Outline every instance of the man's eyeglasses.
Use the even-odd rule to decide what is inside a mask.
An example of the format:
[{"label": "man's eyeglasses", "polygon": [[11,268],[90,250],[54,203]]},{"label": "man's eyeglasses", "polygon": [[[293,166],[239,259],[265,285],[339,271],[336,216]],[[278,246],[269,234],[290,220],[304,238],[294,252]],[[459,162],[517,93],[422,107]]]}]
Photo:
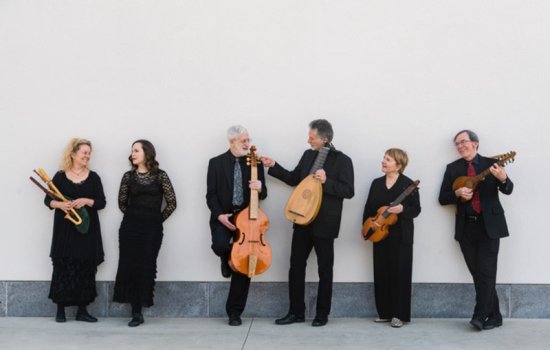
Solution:
[{"label": "man's eyeglasses", "polygon": [[455,145],[457,148],[461,146],[466,144],[467,143],[472,141],[470,140],[462,140],[458,142],[455,142]]}]

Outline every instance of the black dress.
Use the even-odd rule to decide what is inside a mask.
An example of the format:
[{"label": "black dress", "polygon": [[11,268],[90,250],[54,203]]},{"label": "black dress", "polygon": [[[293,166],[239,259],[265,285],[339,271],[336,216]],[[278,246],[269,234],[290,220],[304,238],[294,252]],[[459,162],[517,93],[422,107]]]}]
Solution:
[{"label": "black dress", "polygon": [[[88,232],[84,234],[77,231],[74,224],[64,218],[65,214],[62,210],[56,209],[54,217],[53,234],[50,255],[53,265],[53,271],[49,297],[53,302],[66,306],[86,305],[94,301],[97,295],[95,281],[97,266],[103,262],[104,256],[99,219],[97,211],[105,207],[106,202],[100,177],[95,172],[91,171],[86,179],[79,183],[75,183],[68,179],[64,171],[58,171],[52,180],[54,184],[64,196],[75,199],[82,198],[89,198],[95,201],[92,207],[85,207],[89,214],[90,224]],[[46,196],[44,203],[50,208],[51,197]]]},{"label": "black dress", "polygon": [[[402,201],[403,210],[398,216],[398,220],[396,224],[390,227],[388,238],[373,245],[373,258],[375,297],[377,311],[381,319],[391,319],[395,317],[405,322],[410,322],[413,245],[413,237],[414,233],[413,218],[417,217],[421,210],[418,191],[416,190]],[[396,182],[389,190],[386,186],[386,176],[375,179],[371,185],[363,216],[363,223],[367,218],[375,216],[380,207],[388,205],[393,201],[411,184],[412,180],[401,173]]]},{"label": "black dress", "polygon": [[[159,169],[156,175],[150,172],[142,174],[132,170],[125,173],[122,179],[119,192],[119,206],[124,215],[119,231],[119,245],[120,253],[113,300],[122,303],[130,303],[147,307],[153,306],[153,296],[157,267],[156,263],[163,236],[163,221],[167,219],[176,208],[176,197],[171,183],[167,173]],[[163,196],[166,201],[166,208],[161,211]]]}]

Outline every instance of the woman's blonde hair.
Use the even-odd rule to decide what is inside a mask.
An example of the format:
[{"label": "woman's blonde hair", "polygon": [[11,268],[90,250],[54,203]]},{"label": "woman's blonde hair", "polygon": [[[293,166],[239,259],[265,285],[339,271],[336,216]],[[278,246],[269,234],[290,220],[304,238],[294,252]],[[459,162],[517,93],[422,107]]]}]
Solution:
[{"label": "woman's blonde hair", "polygon": [[394,159],[396,163],[396,165],[400,166],[399,173],[403,173],[408,163],[408,156],[406,152],[405,151],[398,148],[390,148],[384,153]]},{"label": "woman's blonde hair", "polygon": [[61,169],[65,171],[71,168],[73,164],[72,158],[71,156],[79,150],[80,146],[85,145],[89,146],[92,150],[92,145],[90,141],[85,139],[79,138],[74,138],[69,141],[64,151],[61,163]]}]

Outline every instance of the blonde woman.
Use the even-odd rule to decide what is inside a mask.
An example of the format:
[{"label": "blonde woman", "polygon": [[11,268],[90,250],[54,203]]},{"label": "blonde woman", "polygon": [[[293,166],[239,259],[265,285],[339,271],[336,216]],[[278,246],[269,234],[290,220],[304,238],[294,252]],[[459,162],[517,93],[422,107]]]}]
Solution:
[{"label": "blonde woman", "polygon": [[[89,314],[86,308],[97,296],[95,281],[97,267],[104,259],[99,219],[97,211],[105,207],[106,202],[100,177],[88,167],[92,150],[91,142],[84,139],[75,138],[70,141],[65,150],[60,169],[51,180],[64,196],[73,199],[68,202],[53,200],[46,195],[44,203],[50,208],[55,210],[52,242],[50,254],[53,265],[53,271],[49,297],[57,306],[56,322],[66,322],[65,306],[78,306],[76,321],[94,322],[98,320]],[[74,224],[64,218],[66,212],[73,208],[80,209],[85,207],[89,216],[89,227],[86,233],[78,232]]]},{"label": "blonde woman", "polygon": [[[390,322],[391,326],[397,328],[402,327],[404,322],[410,322],[413,245],[414,226],[413,219],[419,215],[421,209],[418,191],[416,190],[399,204],[391,207],[388,211],[397,215],[398,219],[397,224],[390,226],[388,238],[373,244],[373,258],[375,297],[376,306],[379,317],[375,322]],[[403,174],[408,162],[407,152],[397,148],[391,148],[385,152],[381,165],[384,176],[374,179],[371,185],[363,216],[363,223],[367,218],[375,216],[380,207],[390,205],[413,181]]]}]

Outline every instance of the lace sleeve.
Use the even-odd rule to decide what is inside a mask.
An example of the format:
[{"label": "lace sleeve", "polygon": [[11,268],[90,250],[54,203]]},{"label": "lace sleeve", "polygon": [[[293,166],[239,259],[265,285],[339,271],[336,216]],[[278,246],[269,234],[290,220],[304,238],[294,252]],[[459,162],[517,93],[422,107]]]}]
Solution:
[{"label": "lace sleeve", "polygon": [[176,196],[173,187],[169,178],[166,172],[162,171],[163,172],[159,172],[159,178],[162,188],[165,200],[167,205],[162,212],[162,216],[163,222],[173,213],[177,206]]},{"label": "lace sleeve", "polygon": [[128,197],[129,192],[129,188],[130,172],[126,172],[123,176],[120,185],[118,198],[118,202],[120,210],[125,214],[128,206],[129,195]]}]

